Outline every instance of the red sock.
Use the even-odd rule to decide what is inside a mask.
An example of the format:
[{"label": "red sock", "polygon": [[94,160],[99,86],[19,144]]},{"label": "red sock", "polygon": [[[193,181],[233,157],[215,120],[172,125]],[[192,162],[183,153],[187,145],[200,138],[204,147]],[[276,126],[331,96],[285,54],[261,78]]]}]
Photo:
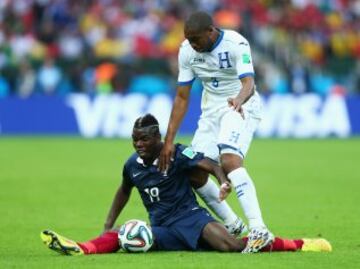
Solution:
[{"label": "red sock", "polygon": [[120,248],[118,238],[118,233],[113,231],[109,231],[94,239],[86,242],[81,243],[77,243],[81,248],[84,252],[86,254],[95,254],[108,253],[112,253],[118,251]]},{"label": "red sock", "polygon": [[296,251],[301,249],[303,244],[303,240],[299,239],[291,240],[293,239],[285,239],[277,237],[275,237],[274,242],[270,245],[266,247],[261,250],[262,252],[281,251]]},{"label": "red sock", "polygon": [[[268,246],[267,246],[261,250],[262,252],[281,251],[296,251],[301,249],[303,244],[303,240],[301,239],[294,239],[296,240],[288,239],[284,239],[277,237],[275,237],[274,242]],[[246,237],[242,239],[246,246],[246,244],[248,240],[248,238]]]}]

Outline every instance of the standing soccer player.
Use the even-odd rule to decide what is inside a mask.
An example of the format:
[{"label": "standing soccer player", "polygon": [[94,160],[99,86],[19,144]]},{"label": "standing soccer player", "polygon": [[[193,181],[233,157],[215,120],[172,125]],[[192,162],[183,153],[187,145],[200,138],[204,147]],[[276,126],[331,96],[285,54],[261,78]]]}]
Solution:
[{"label": "standing soccer player", "polygon": [[[254,71],[249,43],[243,36],[233,30],[222,30],[215,27],[211,18],[207,13],[197,12],[192,14],[185,23],[184,33],[186,39],[180,47],[178,61],[179,70],[177,92],[172,110],[163,148],[160,157],[159,167],[161,171],[166,171],[170,166],[174,140],[180,124],[187,110],[192,83],[197,76],[202,82],[203,88],[201,105],[202,113],[198,122],[198,126],[192,142],[193,149],[198,152],[202,152],[208,157],[214,160],[219,160],[224,171],[233,184],[238,199],[248,220],[250,232],[246,251],[251,251],[260,244],[263,248],[273,240],[273,236],[264,223],[253,182],[243,165],[243,161],[249,148],[255,131],[261,119],[261,99],[255,90]],[[208,180],[207,184],[196,192],[205,200],[211,200],[217,188],[212,180]]]}]

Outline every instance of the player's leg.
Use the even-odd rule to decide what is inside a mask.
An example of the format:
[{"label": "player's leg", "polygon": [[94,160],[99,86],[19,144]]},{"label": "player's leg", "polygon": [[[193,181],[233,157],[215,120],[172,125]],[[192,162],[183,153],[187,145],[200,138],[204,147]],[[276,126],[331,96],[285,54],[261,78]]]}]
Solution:
[{"label": "player's leg", "polygon": [[154,240],[154,242],[151,248],[151,250],[162,251],[162,250],[167,251],[176,251],[187,250],[191,250],[169,227],[157,226],[152,226],[151,229],[153,234]]},{"label": "player's leg", "polygon": [[[261,248],[261,252],[267,252],[288,251],[292,251],[313,252],[331,252],[332,248],[331,244],[327,240],[323,238],[307,239],[288,239],[277,237],[275,237],[273,243],[269,245],[262,249]],[[247,238],[243,239],[247,241]]]},{"label": "player's leg", "polygon": [[259,247],[264,247],[272,241],[273,235],[269,232],[264,223],[261,212],[254,184],[246,169],[243,165],[243,160],[249,148],[255,131],[260,120],[247,110],[245,110],[245,119],[242,118],[240,114],[234,111],[228,111],[221,120],[218,144],[220,151],[220,157],[221,165],[225,173],[231,181],[234,187],[239,202],[249,223],[250,232],[249,237],[248,247],[244,252],[250,252],[258,250],[259,242],[262,242]]},{"label": "player's leg", "polygon": [[226,201],[219,202],[219,189],[215,182],[211,179],[207,173],[199,169],[194,169],[191,173],[190,179],[192,186],[207,205],[220,219],[224,221],[224,224],[229,233],[236,236],[241,234],[247,231],[246,225],[244,223],[241,219],[237,217]]},{"label": "player's leg", "polygon": [[89,240],[85,242],[78,242],[78,244],[83,250],[85,255],[86,254],[99,254],[112,253],[116,252],[121,248],[118,237],[118,228],[115,228],[115,229],[105,232],[99,236],[93,239]]},{"label": "player's leg", "polygon": [[98,254],[105,253],[112,253],[118,251],[120,247],[118,239],[118,234],[117,230],[108,231],[99,236],[94,239],[81,243],[67,238],[53,231],[49,230],[43,230],[40,235],[43,242],[46,245],[51,249],[62,254],[75,256],[76,255]]},{"label": "player's leg", "polygon": [[229,234],[223,225],[217,222],[209,222],[204,228],[201,235],[201,239],[209,245],[212,249],[223,252],[239,252],[244,249],[246,245],[244,240],[235,238]]},{"label": "player's leg", "polygon": [[[192,185],[196,192],[217,217],[218,217],[223,221],[229,232],[236,235],[240,234],[246,230],[246,227],[241,219],[235,214],[226,201],[218,202],[219,192],[219,188],[214,181],[210,178],[208,174],[196,169],[191,176],[192,181]],[[218,156],[218,151],[216,138],[217,136],[217,131],[215,127],[215,123],[211,119],[205,118],[201,118],[198,123],[199,127],[196,131],[192,142],[192,146],[195,151],[204,153],[210,159],[217,160]]]},{"label": "player's leg", "polygon": [[[201,239],[207,243],[212,249],[224,252],[244,252],[247,246],[248,238],[238,239],[233,237],[228,234],[223,225],[219,223],[215,222],[208,222],[202,231]],[[275,237],[272,243],[266,246],[261,248],[259,244],[255,246],[259,248],[255,252],[259,251],[264,252],[288,252],[295,251],[328,252],[332,251],[331,245],[327,240],[322,238],[312,239],[288,239],[277,237]]]}]

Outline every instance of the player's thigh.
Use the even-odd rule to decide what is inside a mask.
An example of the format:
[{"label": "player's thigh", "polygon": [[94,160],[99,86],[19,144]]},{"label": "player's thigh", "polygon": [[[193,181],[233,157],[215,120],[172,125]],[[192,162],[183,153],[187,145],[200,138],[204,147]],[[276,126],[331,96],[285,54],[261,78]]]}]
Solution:
[{"label": "player's thigh", "polygon": [[198,127],[194,135],[191,145],[195,151],[204,153],[205,156],[218,162],[219,151],[217,145],[217,139],[219,132],[219,126],[217,123],[216,119],[209,117],[201,117],[198,123]]},{"label": "player's thigh", "polygon": [[242,240],[237,239],[233,236],[229,234],[223,225],[217,222],[210,222],[203,228],[201,239],[207,243],[210,247],[216,250],[226,252],[232,252],[244,250],[245,244]]},{"label": "player's thigh", "polygon": [[150,249],[155,250],[165,250],[169,251],[176,250],[188,250],[188,246],[183,243],[168,227],[160,226],[153,226],[151,227],[154,238],[154,243],[152,248]]},{"label": "player's thigh", "polygon": [[260,119],[252,116],[252,114],[245,112],[245,119],[243,119],[240,113],[231,110],[224,114],[221,120],[220,126],[220,130],[218,140],[218,146],[220,149],[220,154],[229,153],[238,154],[242,159],[246,156],[254,135],[260,121]]}]

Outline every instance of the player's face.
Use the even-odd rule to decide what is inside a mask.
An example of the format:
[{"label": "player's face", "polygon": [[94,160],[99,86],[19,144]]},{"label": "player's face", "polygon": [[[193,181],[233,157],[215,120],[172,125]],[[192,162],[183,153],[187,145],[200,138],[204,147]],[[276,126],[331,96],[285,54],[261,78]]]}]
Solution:
[{"label": "player's face", "polygon": [[138,154],[143,160],[150,159],[155,159],[158,155],[160,139],[158,136],[150,134],[149,132],[145,132],[140,130],[134,129],[132,135],[133,145],[135,149]]},{"label": "player's face", "polygon": [[210,51],[211,48],[213,44],[211,37],[213,29],[204,30],[199,32],[193,31],[190,30],[185,28],[184,34],[186,39],[187,39],[194,50],[201,53],[201,52],[205,52]]}]

